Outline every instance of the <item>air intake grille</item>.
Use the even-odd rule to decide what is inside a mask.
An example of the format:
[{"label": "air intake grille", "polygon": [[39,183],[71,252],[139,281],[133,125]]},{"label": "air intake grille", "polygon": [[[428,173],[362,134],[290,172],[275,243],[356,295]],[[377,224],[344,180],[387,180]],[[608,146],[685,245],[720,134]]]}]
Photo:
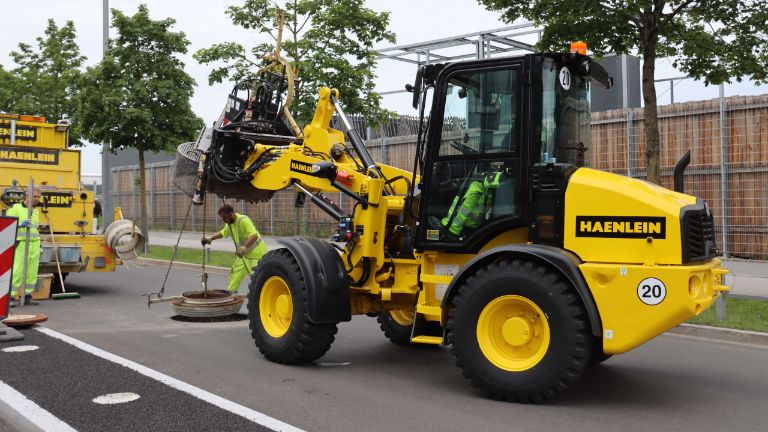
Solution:
[{"label": "air intake grille", "polygon": [[702,261],[708,260],[717,256],[719,252],[716,247],[714,222],[711,214],[705,208],[688,209],[684,214],[682,218],[683,230],[683,245],[682,243],[683,254],[682,259],[683,263]]}]

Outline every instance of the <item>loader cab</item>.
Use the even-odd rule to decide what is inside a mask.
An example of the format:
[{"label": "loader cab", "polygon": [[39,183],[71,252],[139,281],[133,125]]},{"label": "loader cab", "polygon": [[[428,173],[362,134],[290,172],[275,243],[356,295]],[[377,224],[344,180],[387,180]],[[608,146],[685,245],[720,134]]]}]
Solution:
[{"label": "loader cab", "polygon": [[424,171],[416,246],[421,249],[475,252],[494,237],[511,229],[527,227],[531,219],[532,182],[531,177],[536,166],[559,163],[575,167],[584,166],[590,142],[589,86],[591,81],[597,80],[609,86],[610,80],[602,69],[587,56],[566,53],[562,54],[533,54],[520,57],[472,61],[435,66],[421,71],[416,77],[425,81],[413,87],[434,87],[424,154]]}]

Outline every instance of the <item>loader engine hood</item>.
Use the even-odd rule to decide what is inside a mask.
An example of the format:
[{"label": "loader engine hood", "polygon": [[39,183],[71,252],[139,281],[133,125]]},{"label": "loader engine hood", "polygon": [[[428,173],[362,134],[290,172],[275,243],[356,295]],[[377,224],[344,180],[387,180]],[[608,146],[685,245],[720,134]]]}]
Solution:
[{"label": "loader engine hood", "polygon": [[717,256],[714,239],[714,226],[711,214],[704,201],[692,196],[672,191],[644,181],[586,168],[580,168],[571,174],[565,194],[564,247],[574,252],[587,262],[664,264],[669,265],[704,261]]}]

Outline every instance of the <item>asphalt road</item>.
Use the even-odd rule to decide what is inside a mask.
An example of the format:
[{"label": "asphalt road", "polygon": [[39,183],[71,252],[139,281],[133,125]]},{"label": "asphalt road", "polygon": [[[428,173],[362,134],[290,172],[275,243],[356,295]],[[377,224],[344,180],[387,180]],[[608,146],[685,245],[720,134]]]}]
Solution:
[{"label": "asphalt road", "polygon": [[[50,318],[45,326],[131,360],[307,431],[391,431],[414,430],[475,431],[646,431],[659,430],[694,431],[764,430],[768,420],[768,349],[676,336],[663,336],[625,355],[617,356],[588,371],[574,387],[554,403],[536,406],[511,404],[485,399],[462,378],[448,350],[437,348],[406,348],[395,346],[384,338],[373,318],[359,317],[340,325],[335,345],[317,364],[291,367],[271,363],[260,356],[252,341],[246,321],[214,323],[194,323],[174,320],[170,305],[160,304],[148,309],[142,293],[159,289],[165,269],[158,267],[133,267],[111,274],[74,274],[67,279],[68,287],[83,295],[79,300],[46,301],[22,311],[47,313]],[[169,279],[168,295],[198,288],[199,279],[195,271],[173,270]],[[209,284],[213,288],[225,286],[225,276],[211,275]],[[77,361],[65,357],[55,362]],[[45,384],[54,393],[56,384]]]}]

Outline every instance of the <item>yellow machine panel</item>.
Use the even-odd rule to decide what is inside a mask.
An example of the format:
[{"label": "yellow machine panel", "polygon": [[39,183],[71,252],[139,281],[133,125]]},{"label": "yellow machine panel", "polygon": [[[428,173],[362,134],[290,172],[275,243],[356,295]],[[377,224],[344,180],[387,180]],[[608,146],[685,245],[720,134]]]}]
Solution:
[{"label": "yellow machine panel", "polygon": [[564,248],[576,253],[584,262],[681,264],[681,253],[680,208],[696,203],[695,197],[671,191],[643,181],[614,174],[580,167],[571,177],[567,188],[564,227]]},{"label": "yellow machine panel", "polygon": [[589,285],[601,314],[603,333],[603,348],[605,353],[614,354],[626,352],[655,337],[693,316],[697,315],[708,308],[721,293],[730,289],[722,283],[722,277],[728,270],[723,270],[719,258],[703,264],[684,266],[666,266],[620,265],[585,263],[579,266]]}]

